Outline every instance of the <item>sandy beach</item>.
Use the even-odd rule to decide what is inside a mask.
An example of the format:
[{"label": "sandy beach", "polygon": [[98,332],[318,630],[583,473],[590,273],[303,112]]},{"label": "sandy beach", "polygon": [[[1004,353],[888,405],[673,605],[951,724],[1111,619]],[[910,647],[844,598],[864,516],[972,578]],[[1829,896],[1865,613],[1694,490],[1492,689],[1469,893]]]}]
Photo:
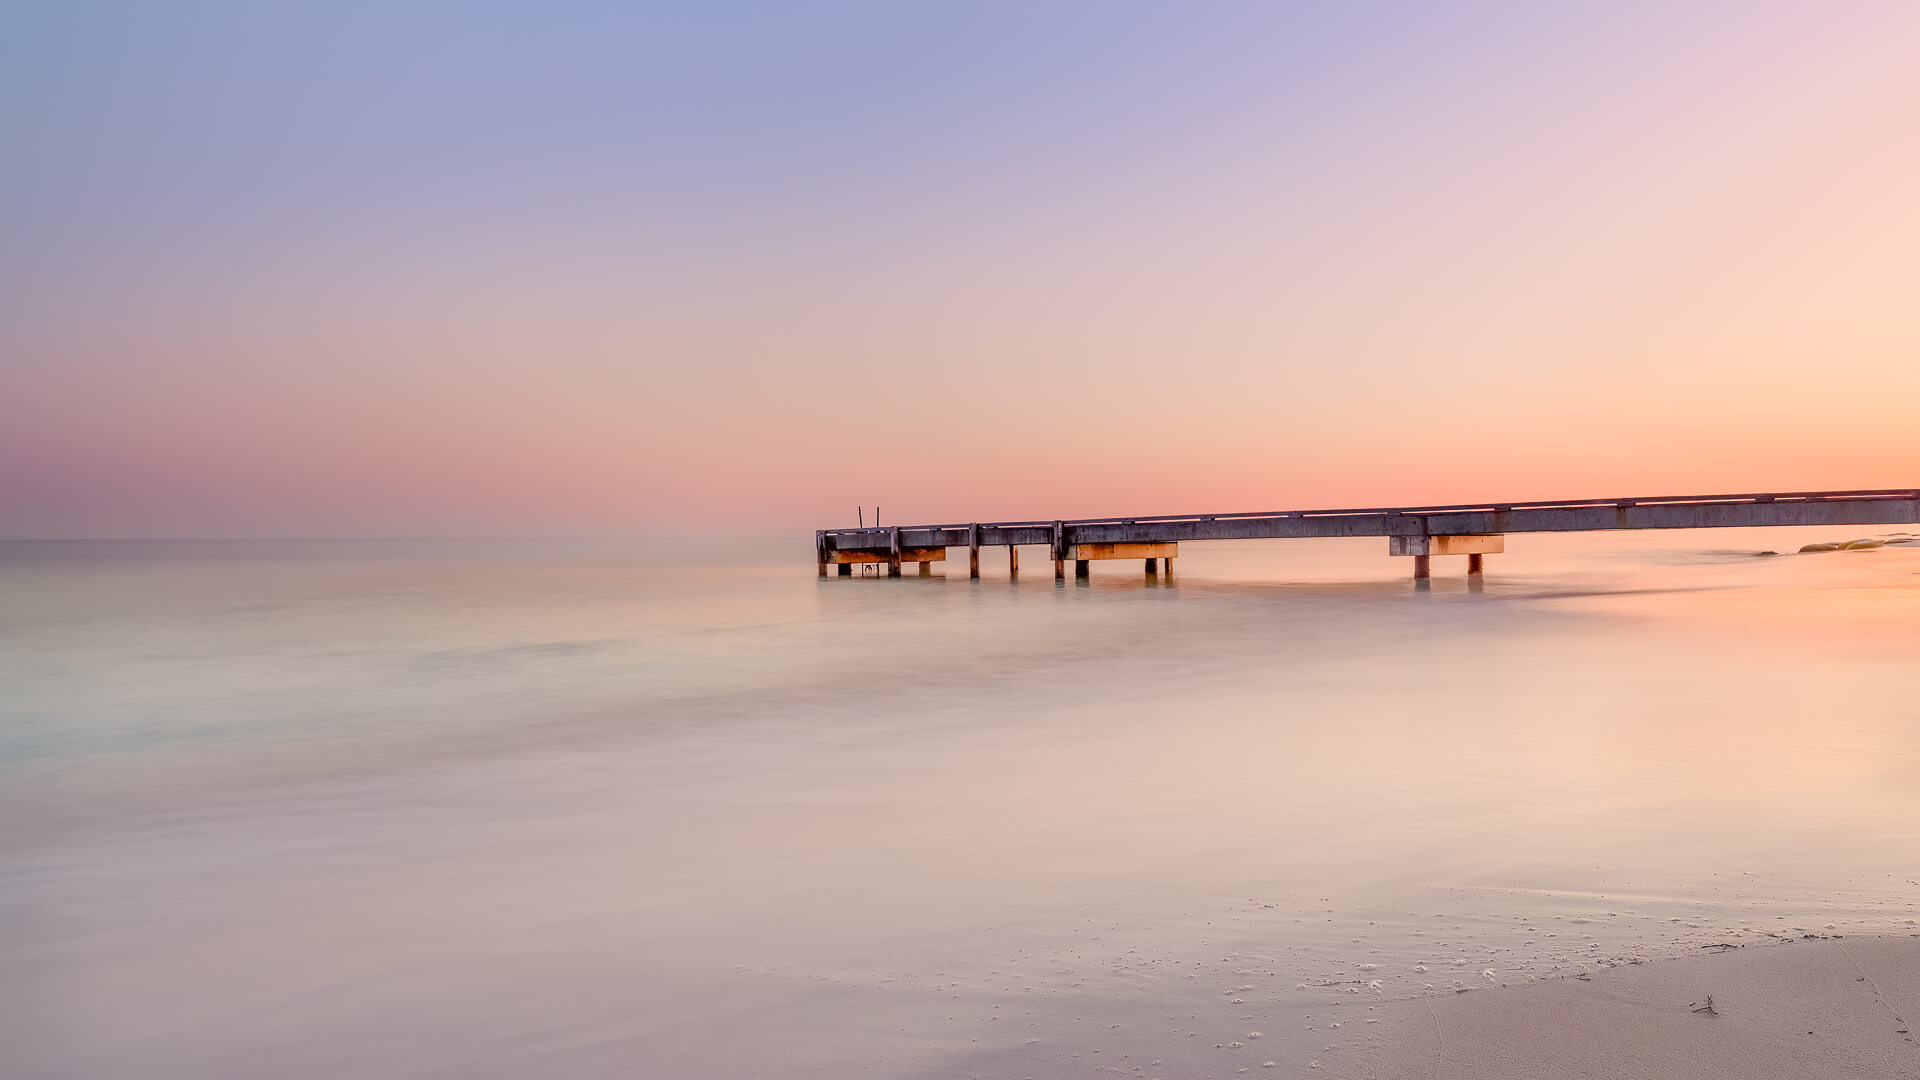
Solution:
[{"label": "sandy beach", "polygon": [[1377,1043],[1324,1070],[1328,1075],[1386,1080],[1519,1080],[1523,1078],[1697,1080],[1833,1080],[1920,1075],[1920,1046],[1911,1023],[1920,1013],[1920,937],[1829,938],[1728,950],[1518,987],[1423,997],[1378,1008]]},{"label": "sandy beach", "polygon": [[1200,1016],[1167,1015],[1177,996],[1130,1008],[1109,1002],[1099,1025],[1081,1024],[1081,1035],[1060,1039],[1063,1017],[1048,1017],[1049,1037],[999,1054],[968,1056],[917,1075],[932,1077],[1059,1077],[1083,1075],[1216,1078],[1246,1075],[1373,1080],[1841,1080],[1920,1075],[1920,1048],[1910,1019],[1920,1014],[1920,935],[1823,938],[1703,951],[1698,955],[1510,986],[1431,992],[1403,1000],[1291,1002],[1246,1014],[1246,1031],[1186,1028]]}]

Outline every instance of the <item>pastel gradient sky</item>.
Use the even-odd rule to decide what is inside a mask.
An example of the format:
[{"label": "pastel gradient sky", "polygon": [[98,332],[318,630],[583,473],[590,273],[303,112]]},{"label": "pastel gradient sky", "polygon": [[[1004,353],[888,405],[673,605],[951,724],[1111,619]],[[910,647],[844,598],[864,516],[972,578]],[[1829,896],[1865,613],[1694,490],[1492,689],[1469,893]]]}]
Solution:
[{"label": "pastel gradient sky", "polygon": [[858,503],[901,522],[1920,484],[1920,3],[1154,3],[107,3],[25,0],[0,16],[0,537],[651,533],[694,520],[739,532],[849,524]]}]

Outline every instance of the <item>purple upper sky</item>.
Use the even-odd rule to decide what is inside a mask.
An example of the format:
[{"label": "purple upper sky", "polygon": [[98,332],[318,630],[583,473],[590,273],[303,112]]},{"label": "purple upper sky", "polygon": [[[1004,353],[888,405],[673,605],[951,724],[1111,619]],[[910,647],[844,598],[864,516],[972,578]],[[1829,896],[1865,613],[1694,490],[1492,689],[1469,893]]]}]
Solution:
[{"label": "purple upper sky", "polygon": [[735,529],[814,528],[879,501],[898,521],[1920,483],[1912,414],[1920,395],[1920,81],[1920,8],[1909,4],[1113,4],[116,4],[27,2],[0,17],[0,536],[643,533],[695,518]]}]

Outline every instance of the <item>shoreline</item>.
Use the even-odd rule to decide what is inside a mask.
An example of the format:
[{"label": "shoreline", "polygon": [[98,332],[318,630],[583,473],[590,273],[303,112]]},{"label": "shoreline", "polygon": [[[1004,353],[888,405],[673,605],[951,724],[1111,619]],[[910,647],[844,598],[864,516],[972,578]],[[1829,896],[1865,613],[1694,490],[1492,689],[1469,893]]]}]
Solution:
[{"label": "shoreline", "polygon": [[1345,1059],[1309,1062],[1314,1075],[1378,1078],[1496,1078],[1802,1078],[1816,1080],[1920,1074],[1920,1046],[1913,1021],[1920,1018],[1920,939],[1920,934],[1817,938],[1733,949],[1509,987],[1423,996],[1384,1003],[1374,1011],[1380,1025],[1367,1044]]},{"label": "shoreline", "polygon": [[[1047,1080],[1108,1073],[1152,1080],[1249,1076],[1325,1080],[1851,1080],[1920,1074],[1920,933],[1794,939],[1492,987],[1378,1000],[1292,996],[1224,1011],[1215,979],[1172,980],[1136,993],[1101,993],[1021,1001],[1003,1016],[1012,1029],[969,1038],[949,1056],[936,1052],[896,1074],[922,1080],[1005,1077]],[[963,1020],[968,1006],[944,1002],[948,1017]],[[833,1071],[809,1067],[790,1075],[834,1075]]]}]

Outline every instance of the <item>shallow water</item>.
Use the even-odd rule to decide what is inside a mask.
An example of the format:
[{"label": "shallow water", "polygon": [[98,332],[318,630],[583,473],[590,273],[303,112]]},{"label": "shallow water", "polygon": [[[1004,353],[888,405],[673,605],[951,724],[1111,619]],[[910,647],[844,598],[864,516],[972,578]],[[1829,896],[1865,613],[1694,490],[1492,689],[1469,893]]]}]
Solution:
[{"label": "shallow water", "polygon": [[1511,537],[1477,592],[1442,558],[1432,590],[1416,593],[1378,540],[1189,545],[1171,578],[1146,580],[1137,563],[1098,565],[1092,582],[1058,585],[1033,551],[1016,583],[995,551],[974,583],[959,562],[931,578],[818,580],[807,554],[695,565],[616,545],[0,545],[0,1072],[10,1076],[660,1075],[895,1076],[1217,1075],[1340,1060],[1373,1003],[1424,992],[1498,986],[1800,934],[1915,932],[1920,902],[1920,546],[1757,558],[1850,534],[1806,529]]}]

